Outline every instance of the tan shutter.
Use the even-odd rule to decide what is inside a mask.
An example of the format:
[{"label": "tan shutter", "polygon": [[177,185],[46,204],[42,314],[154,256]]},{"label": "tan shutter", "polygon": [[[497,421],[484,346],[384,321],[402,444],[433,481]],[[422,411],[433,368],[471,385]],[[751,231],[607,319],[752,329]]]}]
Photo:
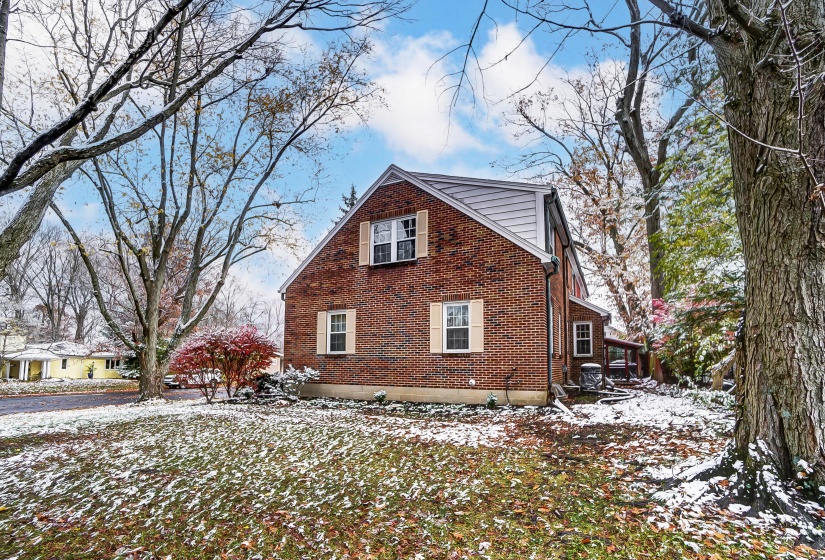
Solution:
[{"label": "tan shutter", "polygon": [[370,222],[360,222],[359,249],[359,266],[368,265],[370,264]]},{"label": "tan shutter", "polygon": [[442,329],[442,320],[443,316],[442,305],[439,301],[439,303],[430,303],[430,353],[441,353],[442,351],[443,338]]},{"label": "tan shutter", "polygon": [[416,257],[428,257],[428,210],[417,211],[416,222],[417,233],[416,248]]},{"label": "tan shutter", "polygon": [[327,338],[326,334],[327,320],[327,313],[322,311],[317,313],[317,331],[316,354],[326,354],[326,346]]},{"label": "tan shutter", "polygon": [[356,310],[352,309],[350,310],[346,310],[346,335],[345,352],[348,354],[355,354],[356,350]]},{"label": "tan shutter", "polygon": [[470,352],[484,352],[484,321],[483,300],[471,300],[470,305]]}]

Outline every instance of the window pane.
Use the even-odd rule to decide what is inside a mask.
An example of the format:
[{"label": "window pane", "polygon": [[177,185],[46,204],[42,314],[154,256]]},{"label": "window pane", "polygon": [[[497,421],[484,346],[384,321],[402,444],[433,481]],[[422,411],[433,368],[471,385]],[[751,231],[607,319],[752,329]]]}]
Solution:
[{"label": "window pane", "polygon": [[380,245],[375,245],[374,250],[373,263],[376,264],[390,262],[391,260],[391,244],[388,243]]},{"label": "window pane", "polygon": [[391,242],[391,228],[392,222],[383,222],[374,224],[373,229],[373,240],[374,244],[385,243]]},{"label": "window pane", "polygon": [[415,240],[399,241],[397,249],[397,260],[406,260],[415,258]]},{"label": "window pane", "polygon": [[446,334],[447,350],[469,350],[469,328],[448,328]]},{"label": "window pane", "polygon": [[332,333],[330,336],[330,352],[342,352],[346,351],[346,333]]},{"label": "window pane", "polygon": [[448,305],[446,311],[447,315],[446,322],[446,327],[469,327],[469,306],[465,303],[460,305]]},{"label": "window pane", "polygon": [[346,314],[335,314],[330,316],[330,333],[345,333],[346,329]]},{"label": "window pane", "polygon": [[397,221],[397,239],[400,240],[410,239],[414,239],[416,234],[416,222],[415,218],[410,218]]},{"label": "window pane", "polygon": [[590,343],[590,339],[581,339],[576,342],[576,353],[580,355],[587,355],[591,354]]}]

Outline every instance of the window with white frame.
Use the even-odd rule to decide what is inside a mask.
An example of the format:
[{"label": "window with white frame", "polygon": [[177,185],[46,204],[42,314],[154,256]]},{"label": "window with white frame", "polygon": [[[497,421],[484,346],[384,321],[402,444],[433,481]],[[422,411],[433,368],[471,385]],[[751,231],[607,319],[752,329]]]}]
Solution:
[{"label": "window with white frame", "polygon": [[416,216],[407,216],[371,224],[371,250],[372,264],[381,264],[416,259]]},{"label": "window with white frame", "polygon": [[468,352],[470,348],[470,307],[469,302],[444,303],[444,347],[447,352]]},{"label": "window with white frame", "polygon": [[573,322],[574,346],[574,356],[592,356],[592,322]]},{"label": "window with white frame", "polygon": [[115,370],[120,368],[121,362],[119,359],[106,359],[105,362],[105,369],[108,370]]},{"label": "window with white frame", "polygon": [[61,359],[61,370],[67,370],[68,368],[68,359]]},{"label": "window with white frame", "polygon": [[328,315],[328,336],[327,347],[329,353],[346,353],[346,327],[347,319],[346,312],[330,312]]}]

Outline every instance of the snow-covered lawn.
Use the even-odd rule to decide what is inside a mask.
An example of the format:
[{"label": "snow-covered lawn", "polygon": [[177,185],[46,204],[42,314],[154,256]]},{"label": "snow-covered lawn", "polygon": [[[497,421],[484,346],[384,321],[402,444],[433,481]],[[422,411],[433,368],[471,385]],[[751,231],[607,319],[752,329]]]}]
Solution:
[{"label": "snow-covered lawn", "polygon": [[653,475],[695,456],[697,461],[719,450],[724,440],[716,434],[731,429],[728,409],[704,407],[691,398],[640,394],[636,399],[613,405],[574,405],[575,419],[535,408],[494,411],[448,406],[384,406],[317,400],[282,407],[211,405],[195,402],[151,404],[7,416],[0,427],[0,558],[563,558],[677,558],[704,555],[720,558],[767,558],[792,549],[798,557],[811,556],[779,527],[756,527],[732,512],[707,518],[701,509],[691,521],[667,519],[650,495],[660,487]]},{"label": "snow-covered lawn", "polygon": [[128,390],[136,390],[138,386],[136,381],[125,379],[51,379],[39,381],[7,381],[0,382],[0,396],[34,395],[45,394],[105,392]]}]

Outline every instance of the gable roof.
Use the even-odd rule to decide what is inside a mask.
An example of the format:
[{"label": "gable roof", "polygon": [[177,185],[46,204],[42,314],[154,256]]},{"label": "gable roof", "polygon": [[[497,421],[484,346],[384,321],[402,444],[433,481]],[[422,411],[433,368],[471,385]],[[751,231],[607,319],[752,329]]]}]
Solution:
[{"label": "gable roof", "polygon": [[580,305],[598,313],[604,317],[610,317],[610,312],[607,310],[596,305],[591,302],[582,299],[570,294],[568,299],[572,302]]},{"label": "gable roof", "polygon": [[[523,236],[506,225],[506,221],[498,222],[491,214],[487,215],[459,197],[449,194],[449,186],[466,186],[500,190],[516,190],[524,192],[530,196],[535,204],[545,195],[555,192],[552,187],[522,183],[408,172],[392,163],[358,200],[355,204],[327,234],[300,265],[279,288],[279,293],[284,293],[288,287],[380,186],[406,181],[453,207],[537,257],[541,263],[551,263],[552,256],[534,243],[527,239],[530,235]],[[538,238],[538,231],[532,233],[532,239]],[[573,249],[574,259],[578,267],[578,260]],[[569,232],[565,220],[564,229]],[[534,210],[533,221],[536,222]]]}]

